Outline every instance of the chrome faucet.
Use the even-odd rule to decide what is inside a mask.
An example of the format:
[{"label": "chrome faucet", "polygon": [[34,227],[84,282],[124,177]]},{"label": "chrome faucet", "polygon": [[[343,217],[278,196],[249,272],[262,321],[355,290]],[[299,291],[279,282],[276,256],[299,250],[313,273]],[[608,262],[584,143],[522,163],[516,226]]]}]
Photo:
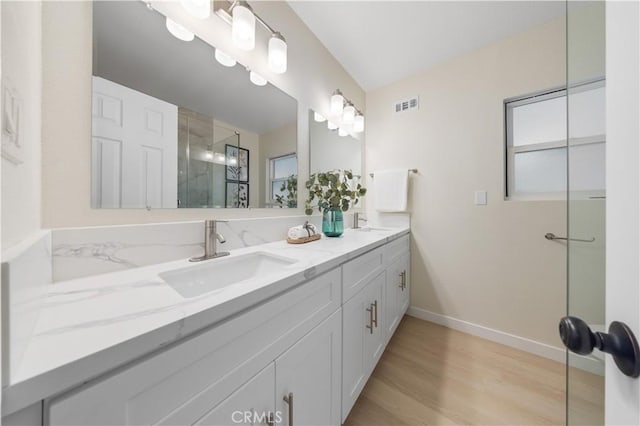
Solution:
[{"label": "chrome faucet", "polygon": [[215,258],[226,256],[230,254],[229,252],[217,252],[217,242],[225,243],[226,241],[223,235],[217,232],[217,223],[225,223],[228,221],[214,220],[205,220],[205,236],[204,240],[205,252],[203,256],[190,258],[189,261],[194,262],[202,261]]},{"label": "chrome faucet", "polygon": [[360,228],[359,223],[361,221],[367,222],[367,219],[360,217],[360,213],[358,212],[354,212],[353,225],[353,229],[356,229]]}]

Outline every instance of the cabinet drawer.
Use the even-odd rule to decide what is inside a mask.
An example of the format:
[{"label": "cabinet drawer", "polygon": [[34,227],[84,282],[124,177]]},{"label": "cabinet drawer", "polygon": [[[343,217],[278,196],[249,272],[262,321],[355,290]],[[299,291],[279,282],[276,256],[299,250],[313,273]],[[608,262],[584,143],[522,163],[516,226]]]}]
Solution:
[{"label": "cabinet drawer", "polygon": [[49,425],[67,425],[192,424],[222,401],[298,340],[340,307],[341,275],[337,269],[293,289],[217,326],[186,339],[103,380],[91,383],[47,402]]},{"label": "cabinet drawer", "polygon": [[406,235],[388,243],[385,247],[385,259],[387,266],[392,264],[410,251],[410,235]]},{"label": "cabinet drawer", "polygon": [[384,259],[385,247],[383,246],[365,254],[343,265],[342,269],[343,273],[343,304],[357,293],[372,279],[384,270],[385,264]]}]

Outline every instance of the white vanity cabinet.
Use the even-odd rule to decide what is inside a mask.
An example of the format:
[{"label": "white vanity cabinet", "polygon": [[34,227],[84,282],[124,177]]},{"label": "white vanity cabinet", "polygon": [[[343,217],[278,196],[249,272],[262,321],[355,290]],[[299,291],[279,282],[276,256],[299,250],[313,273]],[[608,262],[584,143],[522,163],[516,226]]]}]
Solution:
[{"label": "white vanity cabinet", "polygon": [[222,321],[109,373],[44,401],[41,424],[53,426],[82,425],[273,425],[340,425],[347,417],[409,305],[409,236],[405,235],[358,256],[328,272],[290,289],[226,320]]},{"label": "white vanity cabinet", "polygon": [[[319,345],[327,342],[326,333],[312,331],[333,314],[340,312],[341,292],[341,276],[338,268],[269,300],[238,316],[179,342],[170,348],[109,376],[46,402],[45,413],[45,425],[144,425],[155,424],[174,425],[209,424],[232,411],[234,401],[238,402],[237,410],[259,410],[265,401],[271,398],[276,385],[284,380],[279,378],[279,367],[286,372],[288,350],[297,351],[291,353],[318,352],[315,369],[318,376],[333,377],[339,373],[334,353],[330,351],[318,351]],[[313,396],[327,401],[340,393],[339,380],[336,376],[333,386],[318,386]],[[268,380],[261,376],[269,364],[273,364],[275,374],[270,386],[263,386],[269,393],[253,391],[250,382],[259,385]],[[335,353],[340,354],[340,327],[330,334]],[[306,391],[301,391],[301,411],[305,408]],[[234,424],[232,418],[222,424]]]}]

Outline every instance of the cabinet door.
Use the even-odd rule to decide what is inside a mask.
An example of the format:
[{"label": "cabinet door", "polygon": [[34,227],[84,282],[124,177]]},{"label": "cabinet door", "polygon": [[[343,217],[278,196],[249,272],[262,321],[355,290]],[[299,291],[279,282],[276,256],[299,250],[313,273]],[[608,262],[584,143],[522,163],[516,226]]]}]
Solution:
[{"label": "cabinet door", "polygon": [[370,304],[373,311],[373,330],[365,329],[369,333],[365,342],[366,368],[369,374],[375,367],[381,356],[386,346],[385,319],[384,313],[386,304],[385,289],[385,274],[381,273],[369,284],[368,291]]},{"label": "cabinet door", "polygon": [[340,412],[341,400],[340,395],[341,359],[341,312],[337,311],[298,342],[276,360],[276,420],[282,425],[340,425]]},{"label": "cabinet door", "polygon": [[275,415],[275,365],[272,363],[264,369],[217,406],[195,423],[195,425],[202,426],[229,425],[233,424],[244,425],[266,425]]},{"label": "cabinet door", "polygon": [[[381,273],[368,283],[366,287],[343,305],[342,313],[343,317],[343,353],[342,358],[343,362],[342,389],[342,421],[344,422],[351,409],[361,392],[371,372],[384,349],[384,319],[382,313],[384,309],[383,297],[385,280],[385,274]],[[377,327],[375,320],[377,314]]]},{"label": "cabinet door", "polygon": [[386,298],[385,305],[385,325],[386,341],[390,340],[409,305],[409,296],[410,292],[409,287],[409,255],[405,254],[390,266],[387,270],[386,289],[385,294]]}]

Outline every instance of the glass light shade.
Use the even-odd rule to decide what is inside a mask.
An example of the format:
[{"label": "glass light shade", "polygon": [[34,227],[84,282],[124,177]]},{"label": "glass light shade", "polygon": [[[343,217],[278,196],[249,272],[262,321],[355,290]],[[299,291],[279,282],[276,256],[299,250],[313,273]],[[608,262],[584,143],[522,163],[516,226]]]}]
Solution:
[{"label": "glass light shade", "polygon": [[340,94],[334,94],[331,98],[331,103],[330,110],[332,115],[335,116],[339,116],[343,113],[344,103],[344,97]]},{"label": "glass light shade", "polygon": [[286,72],[287,68],[287,46],[286,42],[280,33],[275,32],[271,37],[268,44],[268,56],[269,66],[272,72],[280,74]]},{"label": "glass light shade", "polygon": [[227,54],[219,49],[215,49],[215,59],[222,65],[228,67],[232,67],[236,65],[236,61]]},{"label": "glass light shade", "polygon": [[324,116],[316,112],[314,112],[314,120],[317,122],[323,122],[327,119]]},{"label": "glass light shade", "polygon": [[235,46],[243,50],[248,51],[253,50],[255,46],[255,25],[256,19],[249,5],[245,2],[241,1],[232,9],[232,40]]},{"label": "glass light shade", "polygon": [[360,133],[364,131],[364,116],[362,115],[357,115],[354,120],[353,127],[353,131],[357,133]]},{"label": "glass light shade", "polygon": [[334,130],[338,128],[338,125],[333,123],[334,122],[328,121],[327,124],[328,129],[330,130]]},{"label": "glass light shade", "polygon": [[341,127],[338,130],[338,134],[340,137],[344,137],[348,135],[348,131],[345,128]]},{"label": "glass light shade", "polygon": [[263,86],[267,84],[267,80],[265,78],[258,74],[252,71],[250,71],[250,81],[254,84],[258,86]]},{"label": "glass light shade", "polygon": [[166,20],[166,27],[169,32],[174,36],[179,39],[183,41],[192,41],[194,38],[194,34],[189,31],[183,27],[167,17]]},{"label": "glass light shade", "polygon": [[202,19],[206,19],[210,16],[211,12],[211,0],[181,0],[180,2],[185,10],[191,15],[196,18]]},{"label": "glass light shade", "polygon": [[355,116],[355,108],[351,105],[349,105],[344,108],[342,118],[343,123],[348,124],[350,124],[354,122]]}]

